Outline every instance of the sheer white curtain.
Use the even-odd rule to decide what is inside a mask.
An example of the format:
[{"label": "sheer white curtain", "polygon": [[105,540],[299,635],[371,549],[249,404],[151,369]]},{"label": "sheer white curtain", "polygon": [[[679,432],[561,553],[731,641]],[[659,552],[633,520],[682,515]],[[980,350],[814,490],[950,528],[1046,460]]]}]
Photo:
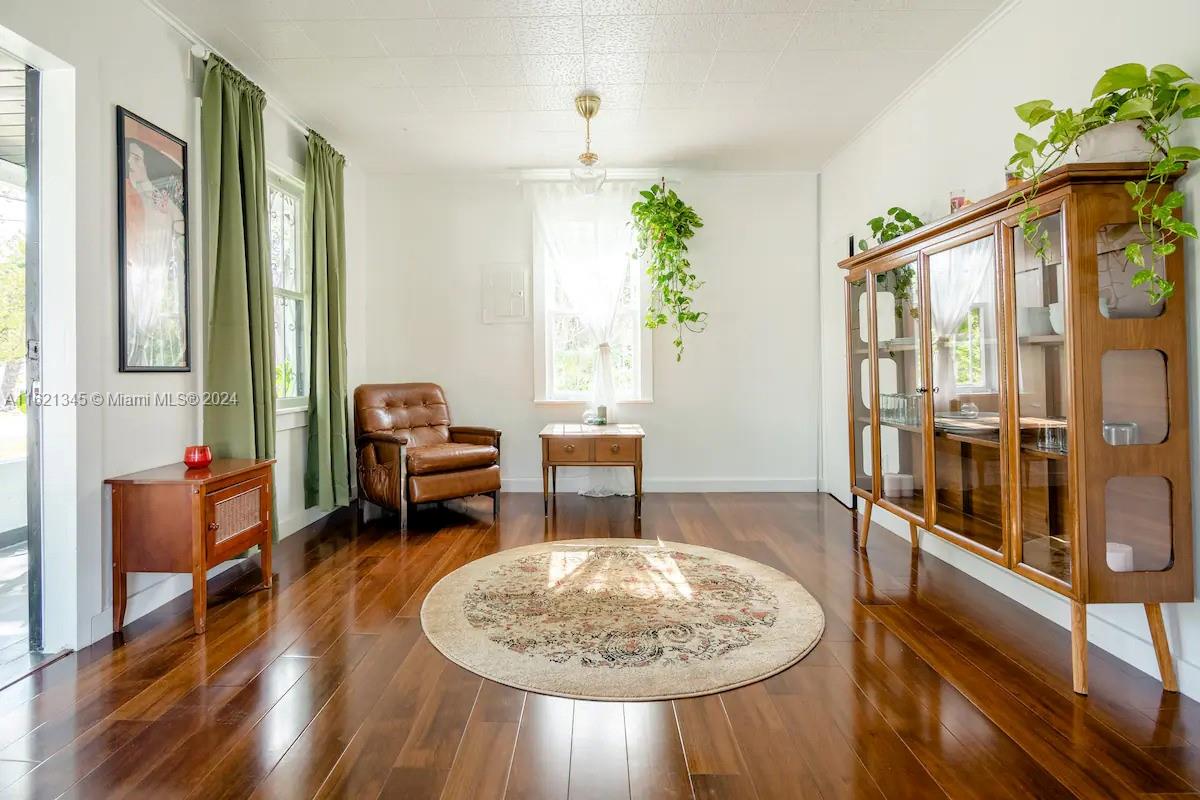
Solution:
[{"label": "sheer white curtain", "polygon": [[[613,338],[623,287],[634,257],[634,238],[629,224],[631,207],[637,196],[637,186],[630,182],[607,182],[595,194],[584,195],[568,182],[535,182],[530,187],[534,210],[534,250],[545,278],[547,294],[560,289],[574,313],[578,315],[596,350],[589,403],[593,406],[605,405],[609,423],[616,421],[616,398],[610,344]],[[633,493],[631,470],[622,468],[589,468],[581,494],[593,496],[628,495]],[[633,263],[635,280],[638,273]]]},{"label": "sheer white curtain", "polygon": [[934,356],[933,365],[934,386],[939,389],[934,398],[935,410],[946,410],[956,395],[956,382],[953,339],[993,272],[995,257],[994,238],[990,236],[935,254],[929,259],[929,286],[931,298],[931,325],[933,333]]}]

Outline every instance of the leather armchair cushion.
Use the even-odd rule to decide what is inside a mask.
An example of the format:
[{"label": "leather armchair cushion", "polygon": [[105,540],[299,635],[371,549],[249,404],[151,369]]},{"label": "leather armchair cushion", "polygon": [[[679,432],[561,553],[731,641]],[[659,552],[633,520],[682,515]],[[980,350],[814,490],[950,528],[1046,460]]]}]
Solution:
[{"label": "leather armchair cushion", "polygon": [[459,443],[434,444],[410,448],[407,454],[407,470],[410,475],[423,475],[471,469],[494,465],[498,458],[498,449],[490,445]]},{"label": "leather armchair cushion", "polygon": [[499,490],[501,486],[500,467],[494,464],[486,467],[453,472],[408,476],[408,499],[413,502],[422,503],[488,493]]}]

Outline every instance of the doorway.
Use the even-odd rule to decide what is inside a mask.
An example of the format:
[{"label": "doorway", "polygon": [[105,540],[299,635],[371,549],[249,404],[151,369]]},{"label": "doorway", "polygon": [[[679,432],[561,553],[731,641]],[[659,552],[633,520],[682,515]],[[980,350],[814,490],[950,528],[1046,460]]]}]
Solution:
[{"label": "doorway", "polygon": [[33,398],[39,382],[38,310],[38,119],[39,73],[6,53],[0,51],[0,675],[9,664],[25,661],[28,654],[41,650],[41,579],[39,405]]}]

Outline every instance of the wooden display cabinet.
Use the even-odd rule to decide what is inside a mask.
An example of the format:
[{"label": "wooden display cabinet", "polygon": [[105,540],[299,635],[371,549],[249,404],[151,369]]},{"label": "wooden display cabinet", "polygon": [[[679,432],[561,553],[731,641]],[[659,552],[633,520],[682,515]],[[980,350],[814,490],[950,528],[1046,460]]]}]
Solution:
[{"label": "wooden display cabinet", "polygon": [[840,263],[846,271],[848,396],[852,493],[866,502],[859,546],[866,548],[871,510],[876,504],[908,521],[914,548],[922,528],[1070,598],[1072,607],[1073,680],[1075,691],[1086,694],[1086,605],[1092,603],[1144,603],[1164,688],[1178,691],[1159,604],[1194,600],[1190,490],[1185,274],[1182,249],[1166,258],[1166,276],[1177,285],[1174,297],[1156,306],[1128,282],[1135,268],[1125,261],[1124,249],[1140,235],[1123,182],[1146,176],[1143,164],[1076,164],[1062,167],[1043,177],[1036,202],[1049,242],[1042,256],[1026,243],[1016,221],[1024,205],[1010,203],[1011,190],[968,206],[954,214]]}]

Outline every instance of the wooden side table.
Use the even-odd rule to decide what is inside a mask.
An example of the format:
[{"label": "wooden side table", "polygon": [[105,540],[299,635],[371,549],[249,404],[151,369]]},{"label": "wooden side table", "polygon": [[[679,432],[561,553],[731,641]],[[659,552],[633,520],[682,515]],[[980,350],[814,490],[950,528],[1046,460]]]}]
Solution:
[{"label": "wooden side table", "polygon": [[640,519],[642,500],[642,445],[645,433],[639,424],[592,425],[555,423],[546,426],[540,434],[542,444],[544,513],[549,515],[549,499],[552,490],[556,494],[556,479],[558,466],[591,467],[629,466],[634,470],[635,515]]},{"label": "wooden side table", "polygon": [[202,470],[189,470],[182,462],[105,480],[112,488],[114,631],[121,632],[127,601],[127,573],[132,572],[191,573],[193,580],[193,615],[195,632],[202,635],[206,628],[207,587],[205,574],[211,568],[257,544],[261,549],[262,586],[271,587],[271,523],[272,459],[218,459]]}]

